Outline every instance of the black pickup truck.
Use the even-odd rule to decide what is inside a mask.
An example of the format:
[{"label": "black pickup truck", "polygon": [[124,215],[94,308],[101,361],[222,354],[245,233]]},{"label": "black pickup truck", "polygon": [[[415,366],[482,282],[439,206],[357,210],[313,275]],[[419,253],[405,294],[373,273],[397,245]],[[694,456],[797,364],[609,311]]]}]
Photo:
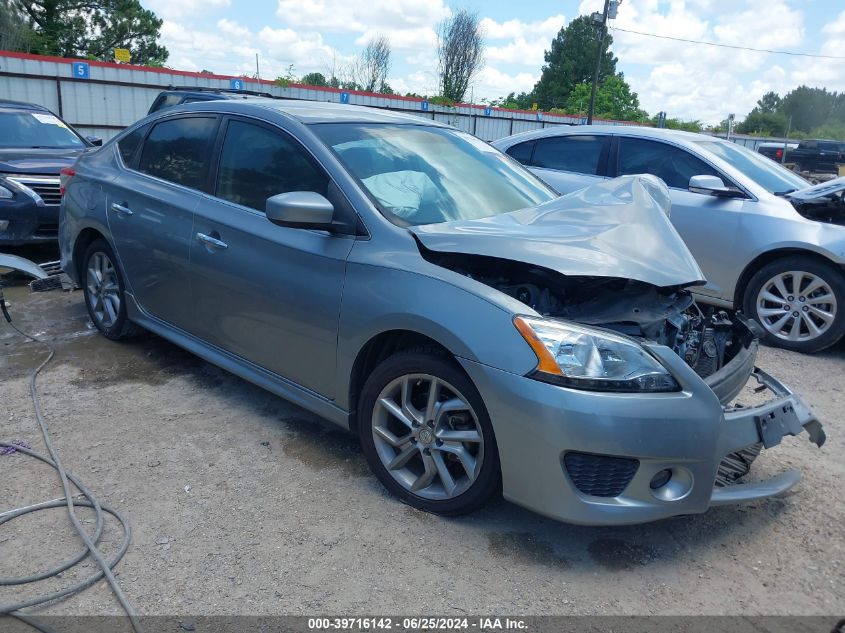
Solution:
[{"label": "black pickup truck", "polygon": [[845,142],[840,141],[817,139],[808,139],[800,142],[799,146],[787,153],[787,161],[795,164],[799,171],[818,172],[837,172],[839,163],[845,163]]}]

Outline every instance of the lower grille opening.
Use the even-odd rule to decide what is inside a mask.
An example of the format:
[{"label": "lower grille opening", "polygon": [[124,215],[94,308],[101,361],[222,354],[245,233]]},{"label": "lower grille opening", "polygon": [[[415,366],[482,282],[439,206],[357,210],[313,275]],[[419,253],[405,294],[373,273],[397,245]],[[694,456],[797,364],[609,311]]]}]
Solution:
[{"label": "lower grille opening", "polygon": [[34,232],[36,236],[58,236],[58,228],[59,228],[57,223],[40,223]]},{"label": "lower grille opening", "polygon": [[746,448],[739,450],[724,457],[719,466],[715,482],[715,487],[722,487],[734,484],[750,471],[751,466],[761,452],[763,445],[759,443]]},{"label": "lower grille opening", "polygon": [[567,452],[564,456],[563,461],[568,475],[577,489],[584,494],[601,497],[615,497],[621,495],[638,470],[639,463],[637,459],[577,452]]}]

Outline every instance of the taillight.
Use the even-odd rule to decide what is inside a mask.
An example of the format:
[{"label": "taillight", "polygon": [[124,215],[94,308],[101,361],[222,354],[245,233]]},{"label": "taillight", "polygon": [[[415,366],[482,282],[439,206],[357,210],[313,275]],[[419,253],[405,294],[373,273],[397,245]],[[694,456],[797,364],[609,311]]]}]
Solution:
[{"label": "taillight", "polygon": [[781,159],[783,156],[783,150],[779,148],[777,150],[775,155],[777,159]]},{"label": "taillight", "polygon": [[72,178],[77,174],[74,169],[69,167],[61,168],[60,175],[60,196],[63,196],[65,194],[67,186]]}]

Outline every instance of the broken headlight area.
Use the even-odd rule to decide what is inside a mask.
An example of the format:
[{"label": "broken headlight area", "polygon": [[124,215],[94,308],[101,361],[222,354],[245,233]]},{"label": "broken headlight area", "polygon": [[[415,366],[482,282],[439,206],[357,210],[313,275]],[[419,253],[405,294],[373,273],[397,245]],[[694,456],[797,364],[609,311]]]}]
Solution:
[{"label": "broken headlight area", "polygon": [[790,201],[799,214],[808,219],[829,224],[845,226],[845,178],[838,178],[831,181],[819,184],[809,188],[787,194],[786,198]]},{"label": "broken headlight area", "polygon": [[[424,256],[433,263],[471,277],[522,302],[544,317],[592,327],[577,345],[575,335],[560,338],[577,361],[586,364],[584,370],[573,366],[573,371],[590,374],[584,377],[599,378],[586,368],[591,361],[594,370],[598,361],[607,366],[606,379],[626,379],[624,369],[632,370],[641,385],[616,383],[615,391],[669,391],[678,389],[662,376],[660,369],[651,368],[648,360],[633,361],[633,352],[619,342],[595,343],[602,337],[596,328],[629,338],[652,342],[669,347],[700,375],[726,405],[739,391],[753,370],[757,347],[753,325],[738,315],[730,316],[724,311],[699,308],[688,290],[681,288],[660,288],[640,281],[603,277],[567,276],[551,270],[508,260],[482,256],[442,253],[424,250]],[[627,364],[612,359],[621,350],[627,354]]]}]

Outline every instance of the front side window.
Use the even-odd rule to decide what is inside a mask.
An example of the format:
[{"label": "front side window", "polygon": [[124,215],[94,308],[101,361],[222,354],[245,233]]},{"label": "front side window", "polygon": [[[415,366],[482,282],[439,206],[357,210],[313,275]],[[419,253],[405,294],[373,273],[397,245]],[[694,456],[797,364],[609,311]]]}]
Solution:
[{"label": "front side window", "polygon": [[554,192],[528,171],[507,158],[499,150],[466,133],[439,127],[420,125],[338,123],[312,125],[311,130],[332,149],[351,174],[361,182],[374,202],[388,219],[402,226],[476,219],[497,215],[536,205],[555,198]]},{"label": "front side window", "polygon": [[771,193],[776,194],[783,194],[808,187],[809,183],[798,175],[777,163],[766,158],[737,144],[716,139],[709,140],[695,141],[699,147],[715,155]]},{"label": "front side window", "polygon": [[213,135],[216,124],[216,117],[183,117],[163,121],[155,124],[142,148],[138,168],[141,172],[194,189],[202,189],[205,183]]},{"label": "front side window", "polygon": [[266,199],[278,194],[296,191],[311,191],[326,196],[329,182],[328,176],[307,156],[302,148],[282,134],[257,125],[234,120],[228,124],[219,164],[215,195],[220,198],[261,211],[265,211]]},{"label": "front side window", "polygon": [[537,167],[597,176],[605,141],[604,137],[589,135],[572,135],[538,139],[534,151],[532,165]]},{"label": "front side window", "polygon": [[670,187],[688,189],[691,177],[698,175],[709,175],[723,177],[715,169],[686,150],[658,141],[637,138],[621,137],[619,141],[618,175],[650,174],[660,177]]},{"label": "front side window", "polygon": [[68,149],[81,149],[87,146],[80,137],[69,128],[67,124],[50,112],[34,110],[28,111],[0,109],[0,148],[45,148]]}]

